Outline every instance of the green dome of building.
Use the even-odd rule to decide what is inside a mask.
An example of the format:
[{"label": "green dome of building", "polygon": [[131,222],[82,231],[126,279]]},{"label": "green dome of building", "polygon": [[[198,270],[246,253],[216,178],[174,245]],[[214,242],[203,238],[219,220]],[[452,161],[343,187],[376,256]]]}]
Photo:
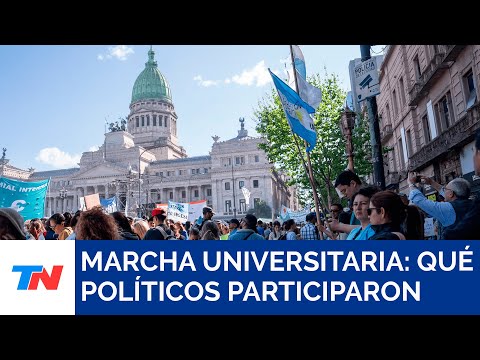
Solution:
[{"label": "green dome of building", "polygon": [[157,66],[157,63],[154,58],[155,52],[150,48],[148,55],[148,61],[145,65],[145,69],[138,76],[133,86],[131,103],[138,102],[136,101],[151,99],[162,100],[170,102],[172,101],[170,88],[166,79],[159,70]]}]

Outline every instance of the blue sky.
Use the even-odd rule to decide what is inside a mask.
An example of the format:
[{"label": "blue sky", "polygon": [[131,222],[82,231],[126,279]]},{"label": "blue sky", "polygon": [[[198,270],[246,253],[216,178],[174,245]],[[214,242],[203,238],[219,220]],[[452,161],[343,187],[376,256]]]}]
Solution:
[{"label": "blue sky", "polygon": [[[39,171],[75,167],[82,153],[96,148],[104,142],[105,120],[113,122],[128,115],[133,85],[137,77],[144,68],[149,47],[145,45],[53,45],[1,45],[0,50],[0,97],[1,117],[0,148],[7,148],[6,156],[12,165],[24,169],[32,167]],[[272,84],[267,68],[279,73],[283,71],[285,62],[289,57],[289,45],[153,45],[158,67],[169,83],[176,112],[178,116],[178,135],[180,144],[185,148],[189,156],[207,155],[211,149],[213,135],[218,135],[221,141],[235,137],[239,128],[238,118],[245,117],[245,127],[252,136],[256,135],[253,114],[260,100],[271,92]],[[324,70],[337,75],[344,90],[350,90],[348,70],[349,61],[360,56],[360,45],[300,45],[306,61],[307,76],[317,73],[324,74]],[[372,51],[381,50],[382,46],[375,46]]]}]

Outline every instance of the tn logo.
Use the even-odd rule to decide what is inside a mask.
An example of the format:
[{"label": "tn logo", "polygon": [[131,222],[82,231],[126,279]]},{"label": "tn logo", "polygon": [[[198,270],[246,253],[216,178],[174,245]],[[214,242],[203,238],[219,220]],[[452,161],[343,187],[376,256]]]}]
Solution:
[{"label": "tn logo", "polygon": [[57,290],[63,268],[63,265],[54,265],[49,275],[47,271],[44,266],[40,265],[14,265],[11,272],[20,272],[21,274],[17,289],[18,290],[37,290],[40,279],[47,290]]}]

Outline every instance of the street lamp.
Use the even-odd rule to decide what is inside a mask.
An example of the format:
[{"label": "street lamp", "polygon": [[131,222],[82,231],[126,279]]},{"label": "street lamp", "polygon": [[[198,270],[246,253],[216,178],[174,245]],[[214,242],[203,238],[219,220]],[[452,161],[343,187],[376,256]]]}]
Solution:
[{"label": "street lamp", "polygon": [[343,136],[346,137],[347,142],[346,143],[346,147],[348,160],[348,164],[347,168],[354,173],[354,167],[353,156],[354,158],[352,135],[352,131],[355,126],[355,120],[356,114],[354,111],[350,110],[348,106],[346,105],[344,110],[341,115],[341,131]]},{"label": "street lamp", "polygon": [[139,212],[138,216],[140,217],[142,216],[141,203],[141,158],[143,154],[147,151],[157,148],[162,145],[157,141],[156,140],[154,145],[146,148],[140,153],[138,161],[138,200]]}]

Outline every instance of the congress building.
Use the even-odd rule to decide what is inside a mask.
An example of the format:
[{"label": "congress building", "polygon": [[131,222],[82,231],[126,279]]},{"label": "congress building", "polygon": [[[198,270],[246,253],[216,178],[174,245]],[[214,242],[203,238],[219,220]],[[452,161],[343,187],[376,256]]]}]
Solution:
[{"label": "congress building", "polygon": [[[240,218],[258,202],[271,208],[272,218],[279,214],[282,205],[298,211],[298,203],[295,188],[286,185],[287,176],[268,162],[265,152],[258,148],[258,144],[265,141],[262,137],[252,137],[244,127],[244,118],[239,119],[237,137],[224,141],[219,141],[220,137],[212,135],[212,139],[199,139],[199,141],[214,141],[210,153],[202,156],[189,157],[180,143],[177,133],[177,122],[182,120],[177,118],[170,88],[165,77],[158,69],[154,51],[150,49],[145,67],[138,76],[133,86],[128,118],[124,119],[121,126],[111,126],[105,135],[104,144],[96,151],[83,152],[78,167],[58,170],[35,172],[32,168],[23,170],[10,165],[4,154],[0,162],[0,176],[29,181],[51,179],[45,205],[45,217],[57,212],[75,212],[79,207],[79,200],[82,196],[98,193],[101,198],[116,197],[119,210],[124,211],[130,216],[149,216],[155,204],[166,203],[170,200],[177,202],[188,202],[206,200],[216,213],[215,218],[223,219]],[[250,191],[249,205],[242,191],[243,186]]]}]

